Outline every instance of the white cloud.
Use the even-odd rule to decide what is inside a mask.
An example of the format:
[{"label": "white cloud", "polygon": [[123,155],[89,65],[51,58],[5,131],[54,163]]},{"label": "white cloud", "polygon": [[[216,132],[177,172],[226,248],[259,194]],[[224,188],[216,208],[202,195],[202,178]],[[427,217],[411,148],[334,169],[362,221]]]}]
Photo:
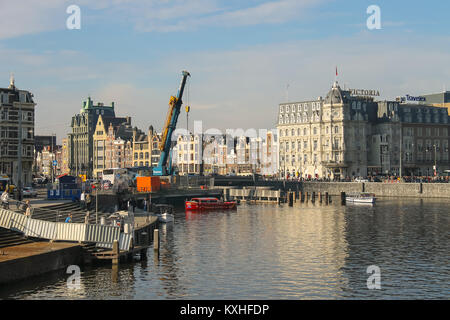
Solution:
[{"label": "white cloud", "polygon": [[210,0],[110,0],[80,0],[76,1],[66,0],[28,0],[26,1],[2,1],[0,5],[0,39],[12,38],[24,35],[64,29],[69,15],[65,12],[68,6],[75,3],[81,8],[82,29],[87,24],[102,21],[119,21],[123,23],[134,25],[135,29],[142,32],[167,32],[193,30],[203,27],[220,26],[230,27],[287,22],[303,14],[305,8],[322,3],[326,0],[268,0],[242,8],[228,1]]},{"label": "white cloud", "polygon": [[[68,131],[68,127],[57,127],[60,122],[70,122],[70,117],[79,111],[82,101],[90,94],[94,101],[108,103],[115,101],[117,114],[123,116],[128,115],[132,117],[133,124],[144,130],[151,124],[160,131],[167,112],[169,97],[176,93],[181,76],[180,72],[185,66],[191,73],[190,86],[183,99],[186,105],[188,92],[191,111],[189,116],[191,129],[195,120],[203,120],[203,129],[214,128],[223,129],[230,128],[275,128],[278,104],[285,101],[286,84],[290,82],[289,95],[291,101],[311,99],[326,95],[334,80],[336,64],[339,70],[339,83],[348,87],[380,90],[383,98],[394,98],[398,95],[416,95],[441,91],[444,84],[449,88],[450,68],[450,42],[448,38],[428,38],[412,37],[402,41],[397,38],[383,39],[369,33],[353,37],[311,41],[303,41],[256,46],[238,50],[210,52],[186,53],[169,56],[156,62],[138,62],[134,65],[116,65],[112,69],[110,64],[91,60],[86,66],[83,60],[71,67],[81,78],[64,82],[63,75],[59,80],[64,87],[57,90],[58,84],[53,83],[54,89],[49,90],[47,86],[29,87],[35,94],[38,103],[36,123],[47,123],[47,131],[54,126],[60,136]],[[85,85],[83,74],[88,68],[94,74],[100,74],[101,78]],[[177,127],[184,128],[186,124],[184,108]],[[52,71],[42,69],[38,72],[56,74],[58,68],[53,66]],[[16,83],[28,77],[23,73]]]}]

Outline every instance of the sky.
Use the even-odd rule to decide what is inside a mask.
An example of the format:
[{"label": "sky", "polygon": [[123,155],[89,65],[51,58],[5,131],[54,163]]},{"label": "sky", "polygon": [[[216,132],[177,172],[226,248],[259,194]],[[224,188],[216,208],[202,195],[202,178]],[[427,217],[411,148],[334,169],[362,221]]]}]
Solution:
[{"label": "sky", "polygon": [[[12,72],[17,88],[32,91],[36,104],[36,135],[57,134],[59,143],[70,130],[71,117],[79,112],[83,102],[89,95],[94,101],[109,104],[114,101],[117,116],[131,116],[133,125],[145,131],[151,124],[160,132],[166,115],[170,96],[176,94],[181,78],[181,70],[187,70],[192,74],[182,101],[190,105],[189,128],[193,128],[193,121],[202,121],[203,129],[216,128],[222,130],[240,128],[271,129],[276,127],[278,104],[288,101],[310,100],[326,95],[335,80],[336,66],[340,85],[349,88],[380,90],[381,99],[393,99],[398,96],[434,93],[450,88],[450,2],[438,0],[421,1],[415,0],[238,0],[45,0],[28,0],[14,1],[0,0],[0,87],[7,87]],[[369,30],[367,9],[371,4],[380,7],[381,29]],[[80,29],[68,29],[66,23],[71,14],[66,8],[76,4],[80,9]],[[186,115],[183,110],[178,121],[178,127],[186,127]]]}]

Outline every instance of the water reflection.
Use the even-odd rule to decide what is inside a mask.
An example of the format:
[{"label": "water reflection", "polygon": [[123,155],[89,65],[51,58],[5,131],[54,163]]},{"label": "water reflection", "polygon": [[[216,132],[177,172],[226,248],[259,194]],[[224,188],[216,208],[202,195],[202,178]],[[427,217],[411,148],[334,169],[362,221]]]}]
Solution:
[{"label": "water reflection", "polygon": [[[242,205],[235,211],[197,213],[180,211],[175,214],[175,223],[160,225],[161,245],[159,255],[150,248],[148,255],[150,265],[146,260],[123,264],[116,268],[109,266],[93,268],[87,267],[82,270],[82,285],[79,291],[69,291],[66,284],[67,275],[58,273],[27,281],[0,289],[0,298],[35,299],[259,299],[296,299],[449,298],[449,292],[449,206],[446,201],[412,199],[400,200],[379,199],[375,206],[341,206],[335,198],[332,205],[316,203],[295,204],[294,207],[271,205]],[[381,290],[367,290],[367,268],[372,264],[381,268]]]}]

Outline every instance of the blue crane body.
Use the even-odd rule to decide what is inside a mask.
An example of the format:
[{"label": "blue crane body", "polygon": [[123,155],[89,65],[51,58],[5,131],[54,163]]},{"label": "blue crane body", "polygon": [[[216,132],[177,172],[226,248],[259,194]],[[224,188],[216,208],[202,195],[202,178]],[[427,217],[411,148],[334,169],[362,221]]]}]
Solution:
[{"label": "blue crane body", "polygon": [[[166,120],[162,133],[161,141],[159,146],[161,153],[159,162],[157,166],[153,168],[153,176],[161,176],[172,175],[173,171],[171,162],[172,135],[176,127],[182,104],[182,98],[187,79],[190,75],[190,73],[183,70],[181,83],[176,97],[172,96],[169,103],[169,109]],[[169,165],[166,164],[169,159]]]}]

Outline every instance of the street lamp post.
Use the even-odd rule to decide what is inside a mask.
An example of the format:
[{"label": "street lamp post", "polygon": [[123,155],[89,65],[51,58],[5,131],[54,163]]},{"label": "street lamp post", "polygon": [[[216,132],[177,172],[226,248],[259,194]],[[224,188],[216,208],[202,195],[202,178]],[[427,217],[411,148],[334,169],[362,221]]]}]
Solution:
[{"label": "street lamp post", "polygon": [[403,142],[402,137],[402,128],[400,124],[400,151],[399,168],[399,177],[401,181],[402,178],[402,146]]},{"label": "street lamp post", "polygon": [[437,147],[436,144],[433,145],[434,149],[434,169],[433,167],[434,171],[434,176],[438,175],[437,174],[437,166],[436,151]]}]

